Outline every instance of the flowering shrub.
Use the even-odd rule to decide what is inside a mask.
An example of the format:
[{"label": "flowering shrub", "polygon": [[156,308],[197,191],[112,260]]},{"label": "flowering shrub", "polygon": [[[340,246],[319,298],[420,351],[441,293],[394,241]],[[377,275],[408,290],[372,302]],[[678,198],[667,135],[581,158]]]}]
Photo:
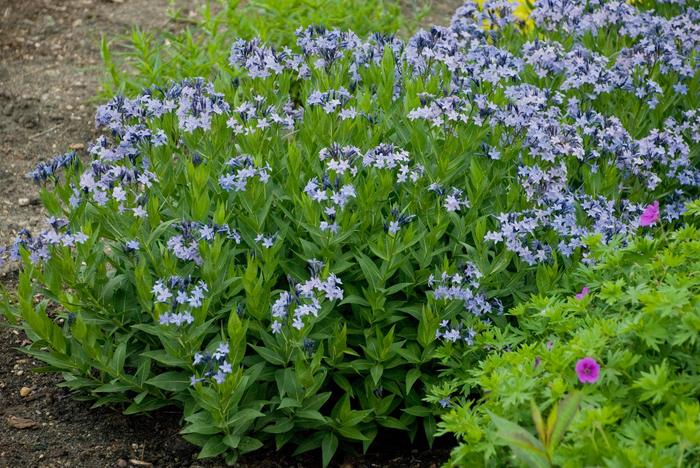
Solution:
[{"label": "flowering shrub", "polygon": [[127,413],[143,412],[174,404],[183,408],[185,438],[202,447],[201,457],[223,454],[229,462],[267,442],[297,444],[297,453],[320,447],[327,464],[342,439],[369,446],[380,430],[402,430],[414,439],[420,431],[432,441],[438,416],[450,395],[425,403],[425,389],[437,384],[439,366],[470,368],[463,354],[511,320],[502,310],[535,291],[550,291],[567,268],[588,257],[584,239],[596,234],[602,243],[677,219],[700,185],[694,146],[700,138],[700,115],[697,111],[698,10],[680,5],[661,5],[660,12],[644,12],[626,4],[589,2],[585,8],[558,1],[542,2],[532,11],[533,29],[512,14],[514,5],[498,0],[480,7],[470,2],[457,10],[449,27],[420,31],[406,43],[390,35],[359,36],[314,25],[297,30],[297,48],[276,48],[257,39],[237,39],[231,46],[228,65],[213,82],[193,77],[162,87],[152,86],[134,98],[117,96],[97,110],[96,124],[105,134],[89,147],[89,163],[64,155],[31,173],[43,184],[42,199],[52,217],[50,229],[38,236],[24,231],[10,249],[10,256],[23,262],[16,307],[5,314],[20,319],[33,343],[26,351],[64,374],[65,386],[95,398],[97,404],[123,404]]},{"label": "flowering shrub", "polygon": [[[571,292],[547,296],[539,295],[511,310],[510,315],[517,320],[518,327],[482,335],[476,345],[496,347],[475,369],[463,369],[450,385],[484,396],[477,401],[457,403],[440,424],[441,430],[457,433],[464,443],[453,451],[450,465],[459,466],[488,463],[504,465],[508,457],[497,433],[503,433],[503,423],[497,415],[530,428],[538,423],[531,416],[530,402],[550,408],[566,394],[577,389],[584,395],[580,409],[569,427],[570,433],[555,451],[554,464],[565,466],[689,466],[700,457],[700,360],[698,346],[700,331],[700,231],[695,227],[689,226],[656,240],[640,236],[624,247],[618,244],[594,248],[595,265],[581,268],[571,275],[572,282],[588,284],[590,294],[578,301]],[[544,458],[533,441],[528,454]],[[508,427],[515,434],[520,430]]]}]

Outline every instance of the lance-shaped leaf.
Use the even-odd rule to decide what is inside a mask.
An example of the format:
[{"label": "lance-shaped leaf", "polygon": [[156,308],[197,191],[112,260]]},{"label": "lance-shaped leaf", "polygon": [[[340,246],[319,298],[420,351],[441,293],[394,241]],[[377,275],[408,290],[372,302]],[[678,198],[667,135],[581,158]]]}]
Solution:
[{"label": "lance-shaped leaf", "polygon": [[551,425],[548,417],[548,441],[549,443],[548,450],[553,451],[563,438],[568,428],[575,416],[582,398],[582,394],[577,391],[571,393],[559,402],[558,406],[552,409],[553,414],[556,410],[556,415]]},{"label": "lance-shaped leaf", "polygon": [[540,440],[542,444],[546,447],[548,446],[548,441],[547,434],[541,412],[540,411],[533,399],[531,402],[531,411],[533,422],[537,431]]},{"label": "lance-shaped leaf", "polygon": [[505,445],[509,446],[520,460],[531,467],[551,467],[548,456],[542,443],[526,430],[519,425],[495,415],[489,411],[487,411],[498,431],[497,435]]}]

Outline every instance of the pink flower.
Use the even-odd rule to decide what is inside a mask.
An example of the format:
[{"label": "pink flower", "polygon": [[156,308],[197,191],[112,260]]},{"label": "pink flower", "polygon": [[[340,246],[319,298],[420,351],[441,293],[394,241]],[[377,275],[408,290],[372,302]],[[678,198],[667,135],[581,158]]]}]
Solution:
[{"label": "pink flower", "polygon": [[586,296],[587,296],[590,290],[589,289],[587,286],[584,286],[581,291],[575,295],[575,297],[577,300],[581,300]]},{"label": "pink flower", "polygon": [[575,368],[578,378],[581,383],[594,383],[598,380],[600,373],[600,367],[598,363],[593,358],[589,357],[585,357],[577,361]]},{"label": "pink flower", "polygon": [[660,218],[659,203],[660,202],[656,201],[654,203],[647,206],[644,211],[640,217],[639,224],[643,227],[650,226],[658,222]]}]

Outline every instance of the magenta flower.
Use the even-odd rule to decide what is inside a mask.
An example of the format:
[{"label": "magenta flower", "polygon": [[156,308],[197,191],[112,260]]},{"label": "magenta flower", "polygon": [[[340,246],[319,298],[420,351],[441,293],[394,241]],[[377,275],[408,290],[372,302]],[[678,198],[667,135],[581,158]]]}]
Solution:
[{"label": "magenta flower", "polygon": [[581,300],[586,296],[587,296],[590,291],[588,287],[586,286],[584,286],[581,291],[575,295],[575,297],[577,300]]},{"label": "magenta flower", "polygon": [[575,368],[578,378],[581,383],[594,383],[598,380],[600,373],[600,367],[596,360],[590,357],[586,357],[577,361]]},{"label": "magenta flower", "polygon": [[659,203],[660,202],[656,201],[654,203],[647,206],[640,217],[639,224],[643,227],[650,226],[658,222],[660,218]]}]

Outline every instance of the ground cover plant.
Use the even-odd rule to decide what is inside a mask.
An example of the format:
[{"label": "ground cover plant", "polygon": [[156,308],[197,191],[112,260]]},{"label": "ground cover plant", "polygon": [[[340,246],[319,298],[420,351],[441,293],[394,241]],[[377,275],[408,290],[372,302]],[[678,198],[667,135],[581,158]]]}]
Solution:
[{"label": "ground cover plant", "polygon": [[[700,232],[693,224],[659,237],[640,236],[625,244],[596,245],[593,250],[594,264],[581,267],[570,274],[572,284],[584,285],[579,293],[568,291],[553,295],[539,295],[509,311],[519,326],[502,331],[506,337],[500,344],[494,333],[482,337],[480,344],[498,346],[507,341],[510,346],[489,352],[474,369],[454,367],[452,386],[484,396],[479,400],[457,405],[445,418],[440,428],[460,434],[464,443],[454,450],[449,466],[468,466],[485,463],[500,467],[510,459],[510,448],[529,466],[694,466],[700,456],[700,361],[697,350],[700,333]],[[538,407],[558,408],[546,424]],[[570,401],[575,394],[581,409],[576,413],[577,402]]]},{"label": "ground cover plant", "polygon": [[[586,240],[593,236],[601,245],[677,222],[698,189],[698,10],[686,4],[631,5],[615,2],[537,2],[527,23],[515,16],[510,2],[492,1],[480,6],[469,2],[456,11],[450,26],[420,31],[405,42],[389,34],[358,35],[314,25],[298,29],[294,48],[280,48],[257,39],[235,39],[228,51],[228,64],[206,78],[193,77],[143,90],[137,97],[116,96],[97,110],[96,123],[106,134],[91,145],[87,163],[70,152],[40,165],[29,175],[42,185],[42,200],[52,217],[46,233],[22,232],[6,254],[23,263],[16,304],[6,303],[5,315],[22,326],[33,343],[24,350],[63,375],[67,387],[101,405],[122,405],[126,414],[152,411],[171,404],[183,409],[183,436],[202,447],[201,457],[223,455],[228,462],[267,443],[280,447],[293,443],[298,453],[319,448],[326,465],[343,440],[367,449],[380,431],[404,431],[410,438],[435,436],[438,417],[460,398],[459,373],[489,359],[488,351],[519,344],[507,330],[527,330],[516,315],[503,312],[530,297],[567,284],[567,270],[596,259]],[[598,362],[581,361],[581,374],[592,380]]]}]

